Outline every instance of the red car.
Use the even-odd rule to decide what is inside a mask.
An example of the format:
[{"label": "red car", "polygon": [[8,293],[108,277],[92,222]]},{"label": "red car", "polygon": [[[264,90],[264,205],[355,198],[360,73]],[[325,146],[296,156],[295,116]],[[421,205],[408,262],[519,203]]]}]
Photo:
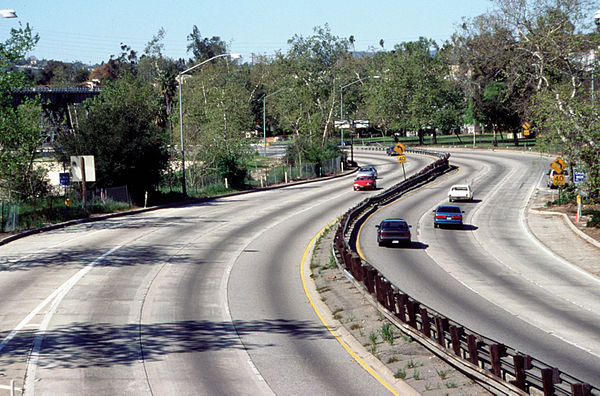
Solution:
[{"label": "red car", "polygon": [[353,184],[354,190],[365,189],[375,189],[376,187],[376,180],[374,177],[370,176],[359,176],[354,180]]}]

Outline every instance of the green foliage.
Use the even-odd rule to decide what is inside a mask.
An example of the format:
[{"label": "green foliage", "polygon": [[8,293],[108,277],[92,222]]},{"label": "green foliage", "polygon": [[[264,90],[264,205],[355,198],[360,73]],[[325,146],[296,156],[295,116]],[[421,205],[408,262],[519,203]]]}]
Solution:
[{"label": "green foliage", "polygon": [[407,374],[405,368],[398,368],[396,372],[394,375],[395,378],[406,379]]},{"label": "green foliage", "polygon": [[247,175],[247,171],[240,162],[239,158],[234,154],[225,154],[217,159],[217,169],[221,177],[227,178],[232,187],[240,189],[244,187],[244,181]]},{"label": "green foliage", "polygon": [[388,322],[383,324],[381,330],[380,329],[382,339],[387,342],[391,345],[393,345],[394,339],[394,332],[393,327],[391,323]]},{"label": "green foliage", "polygon": [[579,0],[524,2],[520,0],[494,0],[497,6],[493,11],[465,22],[462,29],[454,35],[451,48],[447,53],[448,62],[456,66],[456,76],[468,99],[473,118],[482,121],[490,130],[520,132],[522,123],[529,122],[532,126],[540,145],[548,150],[559,151],[563,157],[587,170],[591,196],[597,196],[600,185],[600,166],[597,160],[600,154],[599,111],[594,104],[593,93],[589,86],[597,64],[587,54],[596,49],[600,43],[600,34],[592,30],[592,16],[598,7],[591,1]]},{"label": "green foliage", "polygon": [[22,198],[37,197],[44,194],[47,190],[47,185],[44,180],[45,172],[41,169],[36,167],[34,162],[37,149],[41,145],[43,138],[39,120],[42,113],[41,106],[34,101],[30,100],[15,106],[12,102],[12,91],[26,87],[26,75],[14,66],[22,60],[27,52],[34,48],[39,38],[32,31],[28,24],[18,29],[11,29],[10,36],[4,43],[0,43],[0,191],[0,195],[16,195]]},{"label": "green foliage", "polygon": [[582,210],[582,215],[592,216],[591,217],[590,219],[586,224],[587,227],[600,227],[600,212],[599,210],[589,209],[584,209],[586,210]]},{"label": "green foliage", "polygon": [[106,187],[128,185],[136,202],[141,202],[143,196],[146,191],[152,191],[161,179],[162,172],[166,169],[168,157],[167,148],[167,137],[164,130],[157,125],[157,116],[160,111],[160,97],[152,86],[141,79],[128,75],[106,85],[96,98],[86,101],[87,117],[80,121],[80,128],[72,135],[62,134],[57,140],[57,151],[62,153],[65,159],[72,155],[93,155],[95,160],[97,187]]},{"label": "green foliage", "polygon": [[[245,136],[245,132],[252,121],[249,102],[249,93],[245,84],[247,77],[247,71],[222,58],[220,62],[210,62],[203,66],[199,71],[185,79],[182,86],[184,143],[186,148],[186,160],[190,161],[188,180],[191,186],[198,185],[203,176],[223,169],[223,163],[233,165],[224,167],[230,170],[243,170],[250,156],[251,148]],[[230,174],[237,180],[238,172]],[[178,144],[179,136],[176,136],[174,144]],[[239,186],[243,183],[235,181]]]},{"label": "green foliage", "polygon": [[192,52],[194,58],[189,61],[192,62],[199,62],[213,57],[218,55],[227,53],[227,46],[225,42],[221,40],[219,36],[214,36],[210,39],[206,38],[202,38],[201,34],[197,26],[194,24],[192,33],[186,38],[188,39],[187,52]]},{"label": "green foliage", "polygon": [[385,129],[401,131],[415,131],[438,128],[448,130],[459,126],[464,106],[464,101],[460,90],[453,80],[447,78],[450,71],[440,55],[440,51],[434,41],[420,37],[419,41],[402,43],[396,46],[393,52],[378,54],[371,66],[370,75],[381,75],[380,79],[370,81],[364,94],[369,118],[377,125]]}]

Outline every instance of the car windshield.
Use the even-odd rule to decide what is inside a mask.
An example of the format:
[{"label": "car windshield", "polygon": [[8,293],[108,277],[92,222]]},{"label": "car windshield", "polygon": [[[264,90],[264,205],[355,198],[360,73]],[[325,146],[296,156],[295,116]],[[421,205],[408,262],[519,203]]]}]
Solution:
[{"label": "car windshield", "polygon": [[451,206],[439,206],[437,210],[438,212],[451,213],[461,213],[461,211],[459,207]]}]

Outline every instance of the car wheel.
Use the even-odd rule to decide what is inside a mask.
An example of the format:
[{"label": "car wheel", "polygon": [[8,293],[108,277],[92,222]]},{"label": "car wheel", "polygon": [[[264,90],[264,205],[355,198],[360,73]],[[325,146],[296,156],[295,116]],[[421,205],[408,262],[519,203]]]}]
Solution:
[{"label": "car wheel", "polygon": [[436,223],[434,223],[434,228],[439,228],[439,225]]}]

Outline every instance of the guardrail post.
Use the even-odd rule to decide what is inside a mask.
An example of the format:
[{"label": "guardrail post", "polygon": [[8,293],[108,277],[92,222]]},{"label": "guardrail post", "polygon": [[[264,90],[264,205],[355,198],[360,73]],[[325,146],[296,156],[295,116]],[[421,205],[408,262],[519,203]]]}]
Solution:
[{"label": "guardrail post", "polygon": [[526,391],[526,377],[525,370],[531,369],[531,358],[532,357],[518,354],[513,356],[513,360],[515,373],[515,380],[508,381],[512,384],[525,391]]},{"label": "guardrail post", "polygon": [[555,390],[554,383],[555,385],[555,369],[546,368],[548,369],[542,369],[541,371],[543,390],[544,396],[554,396]]},{"label": "guardrail post", "polygon": [[447,331],[449,327],[449,322],[447,318],[438,317],[436,316],[434,320],[436,328],[436,336],[438,344],[446,348],[445,336],[444,335],[445,331]]},{"label": "guardrail post", "polygon": [[591,396],[591,387],[589,384],[585,383],[579,383],[577,384],[572,384],[572,396]]},{"label": "guardrail post", "polygon": [[416,329],[417,329],[417,318],[416,314],[420,307],[420,303],[416,301],[409,301],[407,305],[408,320],[408,324],[412,327]]},{"label": "guardrail post", "polygon": [[383,287],[384,280],[382,276],[378,274],[375,278],[375,295],[376,299],[380,304],[384,305],[383,296],[383,291],[384,285]]},{"label": "guardrail post", "polygon": [[421,322],[422,326],[421,327],[421,331],[427,338],[431,338],[431,332],[430,319],[426,308],[421,308],[420,310]]},{"label": "guardrail post", "polygon": [[464,328],[462,327],[452,325],[451,327],[450,325],[450,333],[452,345],[453,350],[456,356],[461,357],[462,357],[460,339],[464,332]]},{"label": "guardrail post", "polygon": [[367,289],[370,294],[373,294],[375,290],[375,281],[377,274],[377,270],[372,267],[369,265],[367,269],[366,277],[364,280],[365,285]]},{"label": "guardrail post", "polygon": [[396,291],[394,286],[390,283],[389,287],[387,291],[387,300],[389,305],[388,309],[394,314],[396,314],[396,308],[397,310],[395,298]]},{"label": "guardrail post", "polygon": [[408,303],[408,295],[403,293],[398,293],[397,292],[396,297],[398,308],[398,312],[396,316],[404,323],[406,323],[406,307]]},{"label": "guardrail post", "polygon": [[502,379],[501,361],[501,357],[507,356],[506,350],[506,346],[502,344],[494,344],[489,346],[490,354],[491,368],[492,373],[498,377]]},{"label": "guardrail post", "polygon": [[352,252],[350,254],[350,258],[351,272],[352,274],[355,278],[360,277],[360,271],[361,259],[356,253]]},{"label": "guardrail post", "polygon": [[467,340],[469,356],[468,361],[477,366],[479,366],[478,351],[478,342],[476,336],[472,334],[468,334],[470,335],[467,335]]}]

